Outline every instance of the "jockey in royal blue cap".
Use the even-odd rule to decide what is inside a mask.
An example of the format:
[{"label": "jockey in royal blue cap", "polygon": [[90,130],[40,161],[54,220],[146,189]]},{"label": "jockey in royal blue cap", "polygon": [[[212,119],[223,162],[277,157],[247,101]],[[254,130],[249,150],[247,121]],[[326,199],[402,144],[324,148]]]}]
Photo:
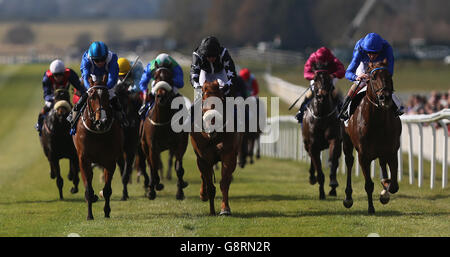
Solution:
[{"label": "jockey in royal blue cap", "polygon": [[[80,68],[82,79],[87,90],[94,85],[99,83],[106,75],[107,77],[106,86],[109,90],[110,101],[112,106],[116,112],[119,120],[123,126],[127,126],[127,122],[120,103],[115,95],[113,88],[117,84],[119,69],[118,62],[118,58],[116,54],[108,50],[108,48],[104,42],[98,41],[92,43],[87,51],[83,55]],[[87,99],[87,95],[85,92],[81,97],[77,104],[73,107],[73,112],[68,118],[72,124],[72,128],[75,128],[79,115],[78,113],[85,104]]]},{"label": "jockey in royal blue cap", "polygon": [[[345,110],[350,102],[357,92],[366,86],[366,81],[369,77],[367,69],[369,62],[378,62],[387,59],[388,63],[387,69],[393,77],[394,71],[394,61],[393,50],[390,44],[379,35],[376,33],[370,33],[358,41],[354,47],[352,60],[346,71],[345,76],[348,80],[355,82],[356,81],[360,81],[360,83],[354,83],[350,89],[344,101],[342,109]],[[397,96],[393,94],[392,97],[397,108],[396,115],[400,115],[403,114],[401,103]],[[347,113],[344,111],[340,118],[345,120],[349,118]]]}]

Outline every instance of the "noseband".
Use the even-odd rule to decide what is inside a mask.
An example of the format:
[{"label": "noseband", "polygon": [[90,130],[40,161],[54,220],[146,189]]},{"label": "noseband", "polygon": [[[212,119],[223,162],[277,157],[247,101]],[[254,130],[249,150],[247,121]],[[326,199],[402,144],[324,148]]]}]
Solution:
[{"label": "noseband", "polygon": [[[88,98],[87,105],[87,110],[88,118],[93,124],[96,120],[95,119],[95,114],[99,112],[104,111],[106,115],[106,109],[100,104],[98,108],[95,110],[93,110],[90,104]],[[86,123],[86,119],[83,114],[82,119],[82,121],[85,128],[89,131],[98,134],[102,134],[108,132],[111,128],[114,120],[114,116],[107,127],[104,131],[100,131],[89,128],[89,127]],[[105,86],[94,86],[88,89],[88,93],[92,90],[98,90],[100,91],[109,89]],[[99,97],[101,95],[101,91],[100,93],[98,92]]]}]

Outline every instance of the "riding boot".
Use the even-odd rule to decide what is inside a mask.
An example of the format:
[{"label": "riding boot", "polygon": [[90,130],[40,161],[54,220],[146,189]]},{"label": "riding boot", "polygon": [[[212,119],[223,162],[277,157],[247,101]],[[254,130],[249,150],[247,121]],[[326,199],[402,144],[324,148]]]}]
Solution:
[{"label": "riding boot", "polygon": [[138,113],[141,118],[141,120],[144,120],[148,111],[148,110],[152,108],[154,103],[154,96],[150,93],[147,97],[147,101],[143,103],[143,104],[138,112]]},{"label": "riding boot", "polygon": [[35,129],[39,132],[39,136],[41,136],[42,132],[42,127],[45,116],[44,114],[40,113],[39,112],[38,119],[38,120],[35,126]]},{"label": "riding boot", "polygon": [[128,121],[121,105],[118,98],[117,97],[113,97],[111,100],[111,104],[114,110],[121,125],[124,128],[128,127],[129,125]]},{"label": "riding boot", "polygon": [[404,107],[403,107],[400,99],[394,94],[392,96],[393,103],[394,101],[393,110],[394,108],[394,113],[396,116],[400,116],[400,115],[404,114]]},{"label": "riding boot", "polygon": [[349,118],[348,115],[347,111],[346,111],[352,99],[350,96],[346,96],[342,105],[342,107],[338,116],[338,118],[342,120],[343,121],[347,120]]},{"label": "riding boot", "polygon": [[305,98],[300,107],[299,110],[295,116],[295,117],[298,121],[301,125],[303,121],[304,112],[306,108],[307,104],[308,105],[312,98]]}]

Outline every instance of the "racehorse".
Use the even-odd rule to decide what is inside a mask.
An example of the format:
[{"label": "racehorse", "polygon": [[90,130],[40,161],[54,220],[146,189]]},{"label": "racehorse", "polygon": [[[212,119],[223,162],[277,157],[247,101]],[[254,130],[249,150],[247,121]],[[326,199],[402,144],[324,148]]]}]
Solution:
[{"label": "racehorse", "polygon": [[[376,63],[369,63],[368,70],[370,74],[365,95],[348,122],[348,126],[343,131],[343,147],[347,169],[347,174],[346,197],[343,203],[346,208],[350,208],[353,203],[352,197],[351,174],[354,159],[353,154],[353,147],[355,147],[358,153],[358,160],[363,172],[365,179],[365,188],[368,198],[368,213],[371,214],[375,213],[372,198],[374,187],[370,174],[370,165],[372,160],[379,159],[380,166],[382,170],[382,178],[381,182],[383,189],[380,195],[380,200],[382,204],[387,204],[390,198],[389,193],[395,194],[399,189],[397,178],[397,172],[398,164],[397,153],[400,146],[401,124],[400,118],[394,115],[392,95],[394,90],[392,77],[387,68],[387,59],[382,62]],[[391,179],[388,178],[388,174],[386,168],[387,163],[390,169]]]},{"label": "racehorse", "polygon": [[144,155],[146,156],[150,171],[150,183],[148,197],[151,201],[156,198],[156,193],[155,189],[159,191],[163,189],[164,185],[160,182],[160,178],[158,172],[161,166],[160,153],[166,150],[174,153],[175,157],[175,169],[178,177],[176,199],[181,200],[185,199],[183,189],[189,184],[183,180],[184,170],[182,160],[187,148],[188,140],[188,133],[183,131],[176,133],[171,129],[171,120],[173,115],[177,110],[171,109],[171,103],[174,98],[178,96],[172,89],[172,73],[169,69],[163,68],[159,68],[155,73],[155,83],[154,85],[155,99],[154,105],[149,112],[143,124],[143,131],[141,139],[141,145]]},{"label": "racehorse", "polygon": [[85,188],[85,197],[88,207],[88,214],[87,219],[90,220],[94,219],[92,212],[92,204],[98,200],[98,196],[94,194],[94,190],[92,186],[93,171],[91,166],[92,162],[104,167],[104,175],[105,185],[102,191],[105,200],[104,211],[105,217],[109,219],[111,210],[110,205],[110,198],[112,193],[111,184],[116,165],[123,151],[123,132],[118,120],[114,118],[114,113],[110,105],[108,88],[104,85],[107,80],[106,75],[101,82],[90,87],[87,92],[88,96],[86,106],[83,111],[82,115],[77,124],[77,131],[73,138],[77,152],[82,176]]},{"label": "racehorse", "polygon": [[[302,131],[304,146],[310,157],[311,161],[309,170],[310,174],[309,180],[311,185],[314,185],[318,180],[319,184],[319,199],[325,199],[324,184],[325,177],[323,173],[320,154],[322,150],[329,148],[329,157],[328,161],[330,165],[330,184],[331,189],[329,193],[330,196],[336,196],[336,189],[338,182],[336,178],[336,174],[341,154],[341,143],[342,143],[339,118],[337,118],[339,97],[333,97],[332,92],[334,88],[331,76],[326,70],[317,70],[315,73],[313,90],[313,98],[307,109],[303,118],[303,124]],[[317,178],[314,172],[317,171]]]},{"label": "racehorse", "polygon": [[[210,215],[215,215],[214,201],[216,190],[213,180],[214,171],[213,166],[220,160],[222,164],[220,187],[222,193],[222,199],[220,215],[231,215],[231,211],[228,200],[228,193],[232,178],[232,174],[236,168],[238,151],[242,141],[242,132],[232,132],[206,131],[196,132],[195,128],[195,120],[191,131],[191,143],[197,158],[197,165],[201,174],[202,182],[200,193],[200,197],[202,201],[209,201],[210,209]],[[206,101],[209,97],[216,97],[224,103],[225,99],[217,81],[212,82],[205,82],[202,87],[202,103]],[[210,121],[214,120],[220,124],[219,118],[215,120],[218,117],[223,117],[222,119],[225,123],[226,119],[219,111],[211,109],[213,106],[202,106],[202,116],[205,121],[207,115],[215,112],[215,117]],[[222,110],[226,110],[225,106]]]},{"label": "racehorse", "polygon": [[140,146],[139,133],[140,118],[138,112],[139,109],[142,104],[142,101],[138,93],[130,93],[124,82],[115,86],[115,93],[124,109],[129,125],[125,128],[123,128],[124,141],[123,150],[123,156],[119,157],[118,163],[122,178],[123,190],[121,200],[126,201],[129,197],[127,187],[129,182],[135,158],[137,151]]},{"label": "racehorse", "polygon": [[[259,109],[264,107],[260,105],[259,98],[255,96],[251,96],[247,98],[247,100],[254,101],[257,108],[256,110],[251,110],[247,104],[245,107],[245,131],[242,137],[242,144],[239,151],[238,156],[238,163],[241,168],[244,168],[247,162],[247,156],[250,160],[250,164],[253,164],[254,162],[253,156],[255,151],[254,148],[256,144],[256,148],[257,146],[256,153],[256,158],[259,159],[260,157],[260,151],[259,138],[262,132],[259,126]],[[250,115],[251,116],[256,116],[256,120],[252,120],[257,122],[257,127],[256,131],[250,131],[250,127],[249,123],[251,119]]]},{"label": "racehorse", "polygon": [[55,103],[53,108],[45,118],[43,124],[42,134],[40,140],[44,152],[50,164],[50,175],[52,179],[56,178],[56,182],[59,192],[60,199],[63,200],[63,194],[62,189],[64,183],[60,173],[60,169],[59,160],[63,158],[68,158],[70,161],[69,180],[73,180],[74,187],[71,188],[70,192],[74,194],[78,192],[79,177],[79,170],[78,157],[72,138],[69,133],[70,129],[70,124],[66,119],[72,107],[70,103],[69,91],[62,89],[57,89],[54,94],[55,96]]}]

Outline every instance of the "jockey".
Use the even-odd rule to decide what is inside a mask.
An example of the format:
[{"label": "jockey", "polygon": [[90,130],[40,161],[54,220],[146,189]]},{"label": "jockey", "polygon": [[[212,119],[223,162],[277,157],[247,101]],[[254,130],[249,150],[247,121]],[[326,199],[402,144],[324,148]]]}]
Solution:
[{"label": "jockey", "polygon": [[144,70],[142,62],[138,61],[135,65],[134,62],[130,62],[127,58],[120,58],[118,59],[119,71],[118,76],[118,80],[117,84],[124,83],[127,87],[129,92],[141,92],[139,85],[140,80],[144,72]]},{"label": "jockey", "polygon": [[243,80],[245,83],[247,94],[247,96],[257,96],[259,92],[259,86],[257,81],[253,74],[252,74],[248,68],[245,68],[240,70],[239,75]]},{"label": "jockey", "polygon": [[[192,55],[193,60],[192,61],[190,73],[190,81],[194,89],[201,89],[205,81],[213,81],[217,79],[221,89],[225,96],[231,96],[231,88],[234,83],[237,76],[234,63],[227,49],[221,46],[217,38],[209,36],[202,40],[200,46],[195,49]],[[201,98],[201,90],[196,90],[194,100]]]},{"label": "jockey", "polygon": [[[366,86],[366,81],[369,77],[367,67],[369,62],[376,62],[384,60],[386,58],[388,62],[388,70],[393,77],[394,70],[394,59],[393,50],[390,44],[379,35],[375,33],[370,33],[358,41],[354,47],[352,60],[346,71],[345,76],[347,79],[353,82],[360,81],[359,83],[354,83],[348,92],[343,105],[340,118],[346,120],[349,118],[346,110],[350,102],[359,91]],[[403,114],[401,102],[393,93],[392,98],[397,108],[394,114],[399,115]]]},{"label": "jockey", "polygon": [[[333,79],[333,86],[335,86],[337,80],[343,78],[345,74],[344,66],[339,59],[336,58],[329,49],[325,47],[320,47],[316,52],[312,53],[305,64],[304,69],[304,78],[310,81],[310,90],[308,90],[298,112],[295,117],[299,123],[302,123],[304,112],[307,105],[312,100],[313,96],[312,91],[314,86],[314,82],[315,72],[319,70],[327,70]],[[336,96],[337,91],[333,89],[332,94]]]},{"label": "jockey", "polygon": [[[139,112],[141,116],[145,114],[153,105],[154,101],[154,96],[155,92],[153,90],[154,81],[154,77],[156,72],[159,68],[166,68],[172,71],[173,77],[173,89],[172,89],[175,94],[178,94],[178,89],[183,88],[184,84],[183,72],[181,67],[172,57],[165,53],[160,53],[156,58],[149,62],[144,71],[139,83],[140,90],[144,92],[144,102]],[[147,92],[148,84],[152,79],[152,90],[149,92]]]},{"label": "jockey", "polygon": [[[126,127],[128,124],[121,106],[115,94],[113,89],[117,82],[118,78],[119,69],[117,61],[118,58],[116,54],[108,50],[108,48],[104,42],[97,41],[92,43],[87,51],[83,55],[80,67],[81,73],[85,88],[88,89],[92,86],[94,86],[96,82],[101,81],[104,76],[107,76],[107,81],[105,86],[109,89],[109,95],[111,104],[122,126]],[[72,129],[74,129],[78,120],[80,111],[85,105],[87,98],[87,93],[83,93],[78,102],[74,107],[72,112],[67,119],[71,122]]]},{"label": "jockey", "polygon": [[87,90],[81,86],[79,78],[75,71],[69,68],[66,68],[63,61],[57,59],[52,61],[48,70],[44,74],[42,82],[43,87],[45,104],[38,116],[38,121],[35,127],[41,136],[42,127],[45,116],[50,111],[54,104],[54,91],[58,89],[64,89],[68,91],[70,84],[79,91],[84,93]]}]

